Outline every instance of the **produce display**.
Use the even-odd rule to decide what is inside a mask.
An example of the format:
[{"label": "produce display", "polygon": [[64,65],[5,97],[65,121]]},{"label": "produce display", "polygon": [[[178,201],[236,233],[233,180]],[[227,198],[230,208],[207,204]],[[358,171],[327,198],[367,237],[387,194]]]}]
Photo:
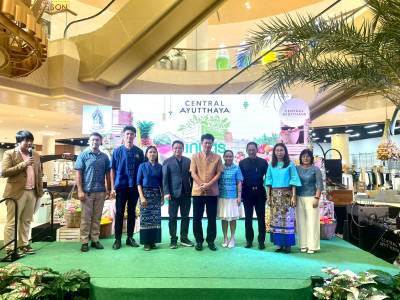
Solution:
[{"label": "produce display", "polygon": [[104,225],[112,223],[113,219],[112,217],[105,216],[101,218],[101,222],[100,225]]},{"label": "produce display", "polygon": [[321,217],[320,218],[320,224],[331,224],[336,223],[336,219],[334,218],[329,217],[325,216]]},{"label": "produce display", "polygon": [[394,143],[391,139],[389,128],[390,128],[390,119],[387,119],[385,123],[385,127],[383,135],[381,144],[378,146],[377,153],[377,159],[384,161],[388,160],[389,159],[398,160],[400,157],[400,151],[395,142]]}]

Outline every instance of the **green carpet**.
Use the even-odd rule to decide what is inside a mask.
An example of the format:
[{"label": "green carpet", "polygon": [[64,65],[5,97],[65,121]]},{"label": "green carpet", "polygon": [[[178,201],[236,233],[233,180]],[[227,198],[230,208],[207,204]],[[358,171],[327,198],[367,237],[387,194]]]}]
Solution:
[{"label": "green carpet", "polygon": [[[358,272],[370,269],[379,269],[394,274],[399,273],[397,269],[390,264],[336,237],[329,241],[321,241],[321,250],[312,255],[301,253],[299,247],[293,247],[291,254],[276,253],[267,233],[267,248],[261,251],[254,245],[252,249],[244,249],[244,220],[237,221],[236,247],[232,249],[221,247],[222,235],[220,222],[218,222],[218,235],[216,241],[219,251],[213,252],[206,247],[202,252],[183,246],[173,250],[169,248],[168,222],[164,220],[162,224],[163,228],[163,240],[158,249],[147,252],[142,248],[132,248],[124,245],[119,251],[112,250],[113,238],[102,239],[105,250],[90,249],[88,253],[80,252],[80,243],[47,243],[43,242],[31,244],[39,252],[35,255],[31,255],[17,261],[34,267],[47,266],[62,272],[75,268],[86,270],[91,275],[91,298],[96,299],[108,299],[112,297],[146,299],[172,299],[178,297],[198,299],[279,299],[311,299],[310,275],[324,276],[320,269],[327,266],[338,267],[341,271],[348,270]],[[134,236],[139,242],[139,233]],[[191,232],[189,237],[194,240]],[[255,221],[254,228],[258,228]]]}]

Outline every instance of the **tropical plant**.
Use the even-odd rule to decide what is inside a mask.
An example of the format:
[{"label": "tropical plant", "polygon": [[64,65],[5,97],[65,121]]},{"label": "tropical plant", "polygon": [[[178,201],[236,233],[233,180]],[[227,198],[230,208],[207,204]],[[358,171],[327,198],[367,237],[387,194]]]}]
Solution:
[{"label": "tropical plant", "polygon": [[151,134],[153,130],[155,124],[153,122],[141,121],[143,122],[139,121],[136,124],[140,131],[141,142],[142,146],[148,146],[152,145],[152,140],[150,137]]},{"label": "tropical plant", "polygon": [[356,25],[353,14],[344,15],[327,20],[320,17],[316,18],[310,15],[304,17],[299,15],[295,18],[288,15],[284,18],[274,18],[269,23],[264,22],[258,25],[259,29],[251,32],[252,37],[247,40],[247,46],[243,53],[254,56],[261,52],[263,48],[276,46],[276,60],[265,65],[265,72],[259,82],[265,89],[265,98],[268,99],[272,94],[285,95],[290,87],[300,84],[311,84],[318,88],[320,92],[334,90],[348,96],[363,93],[376,93],[382,95],[400,108],[400,95],[399,91],[400,79],[400,0],[365,0],[367,6],[370,10],[372,15],[369,20],[364,19],[361,25]]},{"label": "tropical plant", "polygon": [[80,270],[71,270],[65,273],[61,273],[54,271],[50,268],[45,267],[41,268],[36,268],[24,265],[20,263],[14,263],[1,268],[0,269],[0,300],[11,299],[67,299],[66,295],[85,289],[89,289],[89,275],[87,272]]},{"label": "tropical plant", "polygon": [[324,280],[324,285],[315,287],[313,293],[316,299],[353,299],[357,300],[372,299],[389,299],[396,300],[400,299],[400,274],[393,276],[386,272],[378,270],[370,270],[356,274],[353,272],[348,270],[341,272],[336,268],[327,267],[320,270],[333,277]]},{"label": "tropical plant", "polygon": [[253,139],[258,145],[262,145],[264,144],[268,145],[273,146],[278,142],[280,138],[279,134],[274,133],[273,132],[271,136],[268,136],[264,133],[262,137],[258,138],[254,137]]}]

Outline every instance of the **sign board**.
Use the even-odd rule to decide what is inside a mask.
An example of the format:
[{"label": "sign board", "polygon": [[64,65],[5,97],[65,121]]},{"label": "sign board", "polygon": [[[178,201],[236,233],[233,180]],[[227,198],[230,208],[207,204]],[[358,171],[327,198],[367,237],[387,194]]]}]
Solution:
[{"label": "sign board", "polygon": [[103,134],[112,131],[112,106],[83,106],[82,130],[82,134],[89,134],[93,132],[97,132]]},{"label": "sign board", "polygon": [[309,118],[310,114],[308,105],[302,99],[293,98],[284,102],[281,106],[279,110],[279,114],[282,122],[286,125],[292,127],[296,127],[304,125]]}]

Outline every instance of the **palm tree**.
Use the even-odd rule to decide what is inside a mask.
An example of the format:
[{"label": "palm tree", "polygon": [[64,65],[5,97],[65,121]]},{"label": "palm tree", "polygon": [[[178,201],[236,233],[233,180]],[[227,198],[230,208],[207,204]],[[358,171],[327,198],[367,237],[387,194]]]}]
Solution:
[{"label": "palm tree", "polygon": [[275,45],[276,56],[277,60],[265,65],[265,71],[260,81],[265,90],[265,100],[273,94],[284,95],[290,87],[301,84],[311,84],[318,88],[320,92],[333,91],[338,91],[343,94],[350,95],[370,93],[379,94],[391,101],[400,109],[400,0],[365,0],[367,6],[373,15],[369,20],[364,20],[361,25],[356,26],[353,15],[344,15],[327,21],[321,18],[315,18],[310,15],[306,17],[298,16],[294,18],[288,15],[282,19],[276,18],[269,22],[260,24],[258,30],[251,31],[252,37],[247,40],[248,46],[245,50],[245,54],[255,56],[265,48]]}]

